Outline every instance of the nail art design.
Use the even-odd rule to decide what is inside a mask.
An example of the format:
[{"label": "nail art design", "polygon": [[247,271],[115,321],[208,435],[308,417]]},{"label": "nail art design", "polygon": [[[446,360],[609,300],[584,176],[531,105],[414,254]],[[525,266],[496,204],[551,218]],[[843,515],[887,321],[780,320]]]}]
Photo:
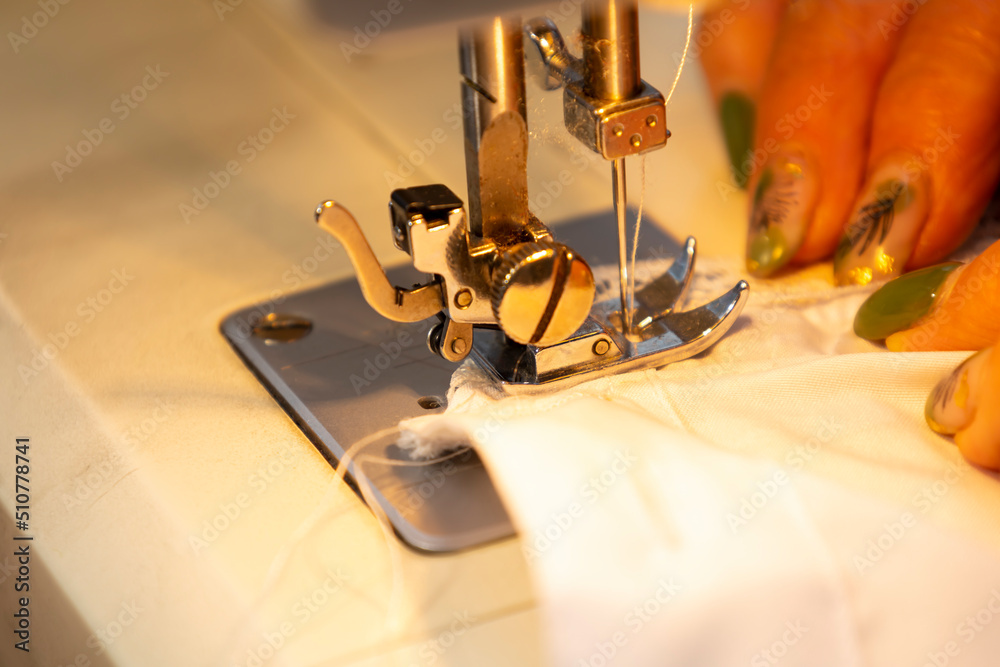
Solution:
[{"label": "nail art design", "polygon": [[925,419],[933,431],[946,435],[952,435],[968,426],[975,415],[975,397],[972,389],[977,386],[984,363],[991,348],[987,348],[971,356],[939,382],[928,397],[925,407]]},{"label": "nail art design", "polygon": [[878,236],[878,243],[884,242],[892,225],[897,204],[904,192],[905,187],[901,182],[893,180],[885,183],[880,186],[874,202],[863,207],[859,212],[855,225],[850,228],[838,247],[838,255],[845,255],[855,246],[859,255],[864,254]]},{"label": "nail art design", "polygon": [[876,171],[863,193],[858,206],[838,246],[834,259],[835,276],[839,284],[867,284],[875,280],[899,275],[913,250],[917,236],[926,217],[926,193],[919,175],[913,174],[894,162]]},{"label": "nail art design", "polygon": [[908,273],[888,282],[870,296],[859,309],[854,320],[854,331],[858,336],[873,341],[882,340],[897,332],[913,327],[925,316],[954,283],[955,271],[964,265],[955,261],[929,267]]},{"label": "nail art design", "polygon": [[818,188],[814,170],[810,161],[802,152],[790,151],[774,156],[766,165],[756,188],[748,238],[746,261],[748,270],[756,276],[768,276],[787,264],[801,245],[814,207]]}]

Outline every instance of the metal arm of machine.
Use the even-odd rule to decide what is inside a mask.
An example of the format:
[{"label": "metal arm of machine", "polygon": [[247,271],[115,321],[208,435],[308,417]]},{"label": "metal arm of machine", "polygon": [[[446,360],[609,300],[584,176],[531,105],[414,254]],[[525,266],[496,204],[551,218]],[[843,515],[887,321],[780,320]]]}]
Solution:
[{"label": "metal arm of machine", "polygon": [[324,201],[316,210],[317,225],[337,239],[346,250],[353,265],[364,296],[373,309],[387,319],[399,322],[418,322],[433,316],[444,308],[440,283],[435,281],[409,290],[391,285],[359,226],[354,218],[347,209],[332,201]]}]

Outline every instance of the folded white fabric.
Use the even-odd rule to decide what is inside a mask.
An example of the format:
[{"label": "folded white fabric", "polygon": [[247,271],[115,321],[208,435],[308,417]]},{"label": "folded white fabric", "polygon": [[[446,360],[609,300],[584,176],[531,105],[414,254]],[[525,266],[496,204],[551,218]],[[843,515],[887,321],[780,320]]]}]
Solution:
[{"label": "folded white fabric", "polygon": [[[755,281],[745,314],[727,338],[706,354],[663,368],[592,381],[565,391],[533,398],[503,397],[472,364],[461,367],[454,377],[447,414],[408,421],[401,426],[418,455],[432,454],[436,446],[464,436],[479,450],[519,530],[547,621],[554,665],[843,665],[866,664],[993,665],[1000,651],[1000,480],[965,464],[950,441],[931,432],[923,422],[923,402],[938,378],[967,355],[960,353],[893,354],[852,335],[850,321],[870,289],[831,289],[824,266],[778,281]],[[702,262],[690,301],[697,306],[737,280],[737,272]]]}]

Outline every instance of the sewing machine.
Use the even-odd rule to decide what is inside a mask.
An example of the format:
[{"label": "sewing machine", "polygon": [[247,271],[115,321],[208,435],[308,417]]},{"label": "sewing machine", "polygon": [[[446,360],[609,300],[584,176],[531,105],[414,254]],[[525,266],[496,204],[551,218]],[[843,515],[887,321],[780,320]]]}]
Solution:
[{"label": "sewing machine", "polygon": [[[496,479],[521,484],[508,498],[526,539],[509,539],[431,558],[394,540],[322,458],[408,416],[439,412],[456,365],[426,349],[426,336],[439,319],[399,324],[380,316],[364,299],[342,247],[314,223],[315,204],[333,196],[356,217],[393,286],[430,283],[395,246],[383,210],[392,190],[445,182],[471,212],[465,181],[458,55],[452,26],[406,27],[446,11],[416,1],[348,65],[340,48],[374,4],[336,29],[284,0],[202,3],[96,1],[85,8],[70,2],[9,61],[10,137],[4,156],[7,213],[0,231],[0,331],[8,379],[0,391],[6,443],[31,437],[31,514],[28,531],[16,527],[12,451],[4,481],[3,539],[31,535],[31,654],[0,645],[0,663],[62,665],[576,664],[614,637],[627,610],[661,591],[623,559],[600,558],[661,528],[677,547],[633,551],[686,586],[630,646],[648,643],[664,660],[617,659],[617,663],[711,662],[715,646],[768,650],[802,608],[779,602],[811,601],[832,616],[802,619],[811,632],[795,651],[825,634],[852,651],[851,636],[872,641],[857,660],[882,664],[904,646],[915,665],[957,638],[968,664],[990,664],[997,622],[966,646],[954,624],[991,603],[996,571],[997,478],[961,466],[960,455],[922,426],[922,399],[959,356],[896,359],[828,329],[847,330],[862,295],[852,291],[803,312],[783,284],[769,284],[761,303],[706,357],[625,382],[651,391],[645,402],[608,401],[623,423],[649,406],[668,409],[690,387],[699,409],[678,412],[675,430],[664,416],[647,446],[650,463],[664,444],[681,467],[671,477],[638,465],[627,476],[678,501],[663,514],[594,505],[611,530],[566,534],[566,559],[589,570],[552,571],[567,560],[527,560],[523,549],[579,487],[560,462],[580,473],[587,443],[571,438],[512,450]],[[694,59],[667,109],[670,148],[627,159],[632,204],[641,199],[636,167],[646,160],[647,183],[639,257],[683,257],[686,233],[697,233],[701,258],[692,287],[696,307],[733,285],[725,263],[742,257],[746,198],[721,196],[730,178],[715,114]],[[525,40],[529,211],[593,270],[598,303],[616,274],[617,237],[605,159],[565,130],[564,90],[544,92],[527,75],[543,61]],[[391,434],[351,468],[387,498],[404,503],[396,530],[442,551],[511,531],[482,468],[466,453],[428,466],[395,449]],[[666,93],[684,41],[685,16],[641,7],[643,76]],[[234,342],[273,391],[265,391],[217,329],[232,311],[252,303]],[[553,15],[575,54],[579,6],[569,2],[523,16]],[[779,491],[737,535],[726,518],[758,496],[761,483]],[[910,513],[919,521],[870,567],[856,565]],[[614,419],[577,424],[610,449],[626,444]],[[93,152],[59,181],[51,165],[82,145]],[[36,10],[12,3],[0,10],[15,33]],[[583,633],[577,651],[560,649],[559,619]],[[758,393],[790,408],[784,420],[758,414]],[[13,615],[14,549],[0,571]],[[123,120],[110,107],[123,96],[147,98]],[[705,532],[756,543],[756,559],[728,541],[702,541]],[[178,206],[192,204],[196,190],[211,201],[186,220]],[[475,326],[470,368],[479,345],[498,330]],[[801,575],[828,574],[833,588],[805,586]],[[274,400],[284,401],[319,448],[312,446]],[[274,137],[273,109],[296,116]],[[718,642],[719,628],[739,628],[742,641]],[[879,400],[878,420],[849,418]],[[489,455],[515,439],[501,427]],[[800,390],[832,379],[830,396]],[[239,149],[265,137],[250,163]],[[815,513],[788,515],[804,496]],[[704,461],[703,476],[684,475],[691,461]],[[147,66],[167,75],[153,91]],[[607,630],[591,631],[590,618],[608,620]],[[550,489],[554,503],[527,506]],[[869,364],[883,369],[873,378],[858,371]],[[961,545],[989,539],[986,552]],[[408,156],[425,144],[423,165]]]},{"label": "sewing machine", "polygon": [[[726,333],[746,303],[748,285],[743,281],[710,303],[685,311],[679,310],[694,271],[696,245],[690,237],[668,271],[634,291],[627,256],[626,159],[665,147],[668,140],[664,94],[640,77],[638,12],[634,2],[588,0],[581,5],[581,56],[574,55],[552,20],[507,15],[482,18],[460,29],[461,108],[464,131],[468,205],[445,184],[394,189],[389,198],[390,232],[395,247],[411,256],[413,270],[384,271],[349,208],[349,199],[321,202],[315,213],[318,226],[336,238],[353,262],[359,287],[348,280],[236,312],[223,323],[223,333],[269,391],[334,466],[346,456],[349,476],[389,518],[398,534],[412,546],[431,551],[461,550],[514,532],[483,467],[471,450],[438,460],[415,462],[396,446],[393,428],[401,419],[442,410],[454,365],[470,357],[502,390],[510,394],[554,390],[608,374],[658,367],[703,352]],[[595,279],[585,254],[548,227],[529,208],[526,69],[544,91],[562,89],[563,125],[570,136],[612,166],[612,197],[617,235],[618,295],[595,302]],[[576,231],[582,244],[591,230]]]}]

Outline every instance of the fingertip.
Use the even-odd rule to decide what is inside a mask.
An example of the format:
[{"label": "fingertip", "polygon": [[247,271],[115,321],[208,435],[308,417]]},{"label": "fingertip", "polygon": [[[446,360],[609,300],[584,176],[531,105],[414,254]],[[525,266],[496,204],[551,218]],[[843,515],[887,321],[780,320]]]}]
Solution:
[{"label": "fingertip", "polygon": [[1000,470],[1000,444],[994,438],[978,433],[979,429],[971,428],[955,435],[955,443],[966,460],[975,465],[992,470]]},{"label": "fingertip", "polygon": [[890,152],[908,153],[908,171],[925,173],[929,184],[929,206],[926,220],[916,237],[902,270],[910,270],[936,263],[958,248],[975,227],[994,190],[1000,171],[1000,135],[996,131],[996,118],[1000,108],[1000,89],[995,85],[1000,75],[1000,3],[970,0],[922,3],[907,19],[904,30],[899,30],[899,47],[882,81],[872,121],[869,164],[877,164]]}]

